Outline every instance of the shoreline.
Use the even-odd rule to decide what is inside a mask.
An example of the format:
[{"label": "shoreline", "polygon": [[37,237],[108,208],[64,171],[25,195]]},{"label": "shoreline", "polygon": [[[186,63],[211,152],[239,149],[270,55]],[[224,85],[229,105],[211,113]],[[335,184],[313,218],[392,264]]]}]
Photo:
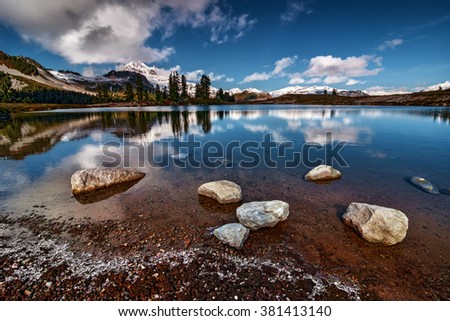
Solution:
[{"label": "shoreline", "polygon": [[[234,103],[224,103],[219,105],[227,106],[246,105],[274,105],[325,106],[346,106],[359,107],[363,108],[364,106],[375,107],[450,107],[450,91],[446,91],[428,92],[397,95],[355,97],[335,96],[329,95],[325,96],[321,95],[286,95],[265,100],[249,101],[242,101]],[[145,103],[144,102],[138,103],[115,102],[84,105],[72,104],[67,105],[59,104],[42,104],[20,103],[0,103],[0,108],[9,110],[12,113],[39,111],[44,111],[60,109],[95,108],[136,107],[152,107],[169,106],[178,107],[201,106],[213,106],[218,105],[216,101],[212,101],[211,104],[181,104],[173,106],[172,104],[157,104],[153,102]]]}]

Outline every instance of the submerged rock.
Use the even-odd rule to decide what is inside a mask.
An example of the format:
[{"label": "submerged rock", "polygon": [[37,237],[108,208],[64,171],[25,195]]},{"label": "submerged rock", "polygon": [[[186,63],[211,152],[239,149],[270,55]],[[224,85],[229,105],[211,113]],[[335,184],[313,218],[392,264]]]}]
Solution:
[{"label": "submerged rock", "polygon": [[433,186],[430,182],[425,179],[421,177],[415,176],[411,177],[410,176],[409,180],[413,185],[426,192],[433,194],[439,194],[439,192],[436,187]]},{"label": "submerged rock", "polygon": [[250,230],[241,224],[239,223],[230,223],[218,228],[213,231],[214,236],[215,236],[223,243],[235,248],[240,249],[242,248],[249,235]]},{"label": "submerged rock", "polygon": [[222,181],[217,181],[206,183],[200,186],[198,190],[198,194],[205,196],[210,197],[216,200],[220,203],[229,203],[240,202],[242,198],[242,194],[241,187],[235,183],[230,181],[224,180],[220,180]]},{"label": "submerged rock", "polygon": [[74,194],[75,199],[82,204],[90,204],[102,201],[107,199],[111,197],[125,192],[139,182],[139,180],[134,180],[122,183],[95,190],[89,192],[85,192],[77,194]]},{"label": "submerged rock", "polygon": [[351,227],[361,236],[366,240],[373,243],[381,243],[385,245],[392,245],[401,242],[406,236],[408,225],[408,219],[406,215],[400,211],[395,209],[362,203],[351,203],[343,217],[343,222],[347,225]]},{"label": "submerged rock", "polygon": [[443,194],[450,195],[450,189],[440,189],[439,191]]},{"label": "submerged rock", "polygon": [[321,181],[329,181],[338,179],[342,177],[342,174],[337,170],[330,166],[326,165],[319,165],[307,173],[304,178],[308,181],[316,181],[314,182]]},{"label": "submerged rock", "polygon": [[277,200],[270,201],[254,202],[246,203],[237,208],[237,217],[240,223],[252,230],[255,230],[266,227],[274,227],[278,223],[282,221],[286,220],[289,214],[289,204],[285,202]]},{"label": "submerged rock", "polygon": [[71,182],[73,194],[85,193],[123,183],[141,179],[146,175],[135,169],[100,168],[94,168],[92,169],[86,169],[77,171],[72,175]]}]

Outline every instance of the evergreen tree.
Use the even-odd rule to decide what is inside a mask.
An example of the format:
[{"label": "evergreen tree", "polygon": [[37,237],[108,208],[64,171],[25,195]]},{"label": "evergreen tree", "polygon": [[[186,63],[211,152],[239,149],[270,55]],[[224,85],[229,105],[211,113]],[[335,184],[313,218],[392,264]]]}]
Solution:
[{"label": "evergreen tree", "polygon": [[164,87],[164,88],[162,92],[162,100],[165,101],[168,97],[168,92],[167,87]]},{"label": "evergreen tree", "polygon": [[210,95],[210,87],[211,83],[210,78],[206,75],[202,75],[200,82],[200,89],[201,93],[200,94],[200,98],[207,99],[209,99]]},{"label": "evergreen tree", "polygon": [[182,75],[181,78],[181,99],[184,100],[188,99],[187,82],[186,76],[184,75]]},{"label": "evergreen tree", "polygon": [[169,95],[170,97],[173,91],[173,76],[172,71],[169,76],[168,84],[169,88]]},{"label": "evergreen tree", "polygon": [[225,96],[222,88],[219,88],[219,89],[216,94],[216,97],[218,100],[225,101]]},{"label": "evergreen tree", "polygon": [[143,100],[146,102],[148,102],[150,100],[149,97],[149,92],[148,90],[144,90],[143,96]]},{"label": "evergreen tree", "polygon": [[195,98],[201,98],[201,89],[200,84],[196,83],[195,86]]},{"label": "evergreen tree", "polygon": [[107,85],[108,84],[98,84],[97,87],[97,96],[96,101],[100,103],[109,102],[112,100],[111,97],[110,91]]},{"label": "evergreen tree", "polygon": [[143,100],[143,92],[144,90],[143,83],[142,79],[140,75],[138,75],[136,81],[136,94],[138,102]]},{"label": "evergreen tree", "polygon": [[324,89],[324,93],[323,91],[324,95],[327,95],[328,94],[327,89]]},{"label": "evergreen tree", "polygon": [[97,93],[96,102],[100,102],[99,103],[103,102],[103,95],[102,86],[99,84],[97,84]]},{"label": "evergreen tree", "polygon": [[10,101],[10,97],[11,85],[12,87],[11,81],[9,75],[2,72],[0,72],[0,92],[2,95],[3,96],[2,101],[4,102],[8,102]]},{"label": "evergreen tree", "polygon": [[180,81],[178,72],[175,71],[171,73],[171,74],[169,77],[169,95],[171,100],[177,102],[179,99],[179,95]]},{"label": "evergreen tree", "polygon": [[334,88],[333,87],[332,94],[333,95],[337,95],[337,90]]},{"label": "evergreen tree", "polygon": [[134,99],[134,95],[133,88],[131,84],[132,83],[127,82],[125,88],[125,100],[129,102],[133,101]]},{"label": "evergreen tree", "polygon": [[235,100],[233,95],[229,95],[231,94],[229,92],[225,92],[224,95],[224,100],[227,102],[234,102]]},{"label": "evergreen tree", "polygon": [[162,93],[159,85],[157,83],[155,91],[155,98],[157,102],[160,102],[162,99]]}]

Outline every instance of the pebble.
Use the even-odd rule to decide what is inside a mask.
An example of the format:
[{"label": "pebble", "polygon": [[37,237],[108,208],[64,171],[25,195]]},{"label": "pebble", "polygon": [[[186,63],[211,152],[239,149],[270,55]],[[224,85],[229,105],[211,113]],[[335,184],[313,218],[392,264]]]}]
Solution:
[{"label": "pebble", "polygon": [[51,288],[51,287],[53,283],[49,281],[45,283],[45,285],[47,288]]}]

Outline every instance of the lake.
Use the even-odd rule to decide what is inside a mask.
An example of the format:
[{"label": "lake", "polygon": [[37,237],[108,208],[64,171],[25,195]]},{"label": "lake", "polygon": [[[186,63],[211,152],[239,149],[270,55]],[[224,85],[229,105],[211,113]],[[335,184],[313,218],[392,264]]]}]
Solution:
[{"label": "lake", "polygon": [[[415,300],[449,299],[448,289],[450,258],[450,195],[432,195],[419,190],[406,180],[412,176],[424,177],[439,189],[450,190],[450,108],[426,107],[406,107],[262,106],[229,106],[150,107],[59,110],[16,115],[11,123],[0,124],[0,211],[3,224],[19,224],[38,234],[40,228],[59,241],[69,243],[72,250],[116,258],[128,257],[137,253],[212,247],[217,251],[226,248],[210,235],[213,228],[236,220],[234,213],[237,205],[222,205],[197,195],[197,188],[205,182],[226,179],[239,184],[243,191],[243,202],[278,199],[290,203],[289,219],[270,230],[253,232],[241,252],[231,252],[237,256],[248,257],[258,255],[277,262],[283,261],[283,255],[299,255],[302,261],[321,273],[354,283],[360,299]],[[405,213],[409,219],[408,235],[402,243],[389,247],[369,244],[342,223],[340,217],[351,202],[360,202],[395,208]],[[147,176],[136,184],[103,196],[94,196],[79,200],[71,196],[70,177],[76,170],[98,166],[139,168]],[[342,178],[329,184],[317,184],[305,181],[303,177],[311,168],[323,162],[342,171]],[[86,227],[108,225],[107,231],[73,232],[76,225]],[[148,238],[150,245],[145,248],[130,245]],[[8,270],[4,274],[14,281],[21,275]],[[9,235],[7,248],[12,249],[15,238]],[[4,260],[14,252],[10,250],[1,253]],[[248,299],[273,298],[265,295],[254,297]],[[66,226],[60,230],[51,227]]]}]

